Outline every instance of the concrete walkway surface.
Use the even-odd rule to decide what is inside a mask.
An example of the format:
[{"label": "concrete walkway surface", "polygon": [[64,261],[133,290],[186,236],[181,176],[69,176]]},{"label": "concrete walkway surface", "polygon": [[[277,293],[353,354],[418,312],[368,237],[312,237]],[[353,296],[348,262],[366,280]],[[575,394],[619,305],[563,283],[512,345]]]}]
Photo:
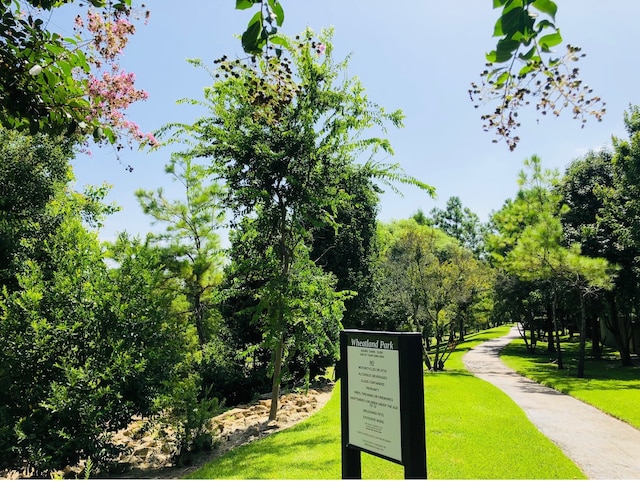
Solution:
[{"label": "concrete walkway surface", "polygon": [[487,381],[499,388],[514,400],[523,410],[534,425],[560,448],[585,474],[590,479],[640,479],[640,430],[576,399],[523,377],[504,365],[499,358],[500,351],[512,340],[519,337],[518,328],[514,327],[506,336],[490,340],[469,351],[463,358],[464,365],[477,377]]}]

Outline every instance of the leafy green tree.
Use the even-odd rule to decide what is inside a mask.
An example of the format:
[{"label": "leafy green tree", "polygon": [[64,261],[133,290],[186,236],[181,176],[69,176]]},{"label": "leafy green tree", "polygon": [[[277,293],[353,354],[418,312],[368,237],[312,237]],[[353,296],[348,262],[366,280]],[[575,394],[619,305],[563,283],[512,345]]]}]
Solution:
[{"label": "leafy green tree", "polygon": [[[511,286],[508,291],[520,294],[519,298],[513,300],[521,306],[516,310],[511,302],[510,312],[526,313],[531,305],[528,289],[533,291],[540,290],[539,298],[545,299],[545,306],[549,306],[552,298],[548,288],[537,282],[526,281],[520,278],[513,272],[506,269],[508,255],[516,246],[523,232],[527,227],[538,223],[541,211],[539,205],[555,205],[549,198],[551,192],[548,188],[555,174],[551,172],[544,173],[537,157],[531,162],[526,160],[526,165],[532,169],[532,176],[539,184],[519,189],[515,199],[507,199],[500,210],[493,213],[490,220],[489,229],[485,239],[485,244],[490,253],[490,259],[493,267],[501,272],[502,282],[507,281]],[[556,351],[555,332],[552,316],[552,309],[549,307],[546,311],[547,352],[552,352]],[[520,320],[532,326],[537,315],[518,316]],[[518,181],[521,186],[527,182],[526,172],[521,171]],[[517,279],[508,279],[514,275]],[[517,285],[522,281],[525,285]]]},{"label": "leafy green tree", "polygon": [[[604,194],[614,188],[612,152],[604,150],[596,152],[589,152],[584,157],[572,161],[566,170],[559,188],[563,203],[570,208],[561,217],[566,244],[580,243],[582,254],[591,257],[603,257],[615,265],[622,266],[629,258],[628,251],[620,250],[621,244],[615,240],[614,230],[608,222],[604,222]],[[611,292],[600,293],[589,300],[590,307],[586,311],[592,343],[592,355],[598,359],[601,354],[601,320],[603,325],[610,324],[606,307],[607,303],[606,298],[614,294],[617,288]],[[620,285],[623,274],[615,279],[616,286]]]},{"label": "leafy green tree", "polygon": [[[607,261],[600,258],[592,258],[581,255],[579,243],[573,244],[567,248],[564,244],[564,235],[559,214],[561,208],[560,195],[554,188],[558,181],[557,172],[542,169],[540,159],[534,156],[529,160],[525,160],[525,166],[531,170],[530,176],[523,170],[520,176],[521,190],[528,191],[529,195],[522,196],[529,200],[531,209],[537,212],[535,221],[524,227],[513,248],[506,256],[504,267],[524,281],[542,281],[550,285],[552,318],[555,332],[558,332],[557,306],[558,290],[568,287],[578,289],[582,308],[581,325],[580,331],[581,362],[579,375],[583,375],[584,363],[584,350],[586,331],[586,319],[584,313],[584,298],[591,289],[608,289],[611,282],[611,273]],[[559,337],[555,339],[558,358],[558,369],[564,369]]]},{"label": "leafy green tree", "polygon": [[[231,312],[235,342],[240,342],[239,346],[252,366],[255,390],[262,384],[255,377],[267,372],[268,362],[283,330],[285,342],[283,343],[281,381],[289,383],[308,382],[312,375],[323,373],[327,367],[334,364],[338,353],[337,344],[345,300],[350,296],[350,291],[336,291],[336,278],[330,273],[326,273],[309,258],[308,253],[300,252],[296,255],[288,285],[282,287],[288,293],[282,302],[289,322],[286,326],[279,326],[269,316],[273,293],[272,279],[277,275],[278,263],[269,244],[269,238],[262,235],[263,230],[259,219],[244,219],[242,229],[232,234],[231,262],[227,269],[226,302],[233,302]],[[298,249],[307,249],[303,244]]]},{"label": "leafy green tree", "polygon": [[418,210],[411,218],[421,225],[432,225],[433,220],[425,215],[423,211],[419,208]]},{"label": "leafy green tree", "polygon": [[55,216],[48,207],[58,191],[66,185],[69,179],[68,162],[72,147],[69,142],[55,142],[42,135],[31,137],[0,128],[0,183],[2,190],[0,197],[0,285],[12,291],[18,288],[17,274],[28,259],[42,259],[45,255],[43,248],[43,240],[54,231],[60,222],[59,216]]},{"label": "leafy green tree", "polygon": [[50,264],[28,260],[18,277],[20,289],[10,293],[5,288],[0,303],[0,336],[3,361],[0,376],[5,392],[2,414],[2,425],[7,427],[7,436],[2,456],[4,466],[20,466],[24,459],[40,474],[76,463],[81,456],[89,456],[102,468],[115,457],[118,450],[110,441],[108,433],[127,426],[133,415],[149,415],[155,412],[154,399],[163,392],[172,372],[172,366],[183,354],[180,331],[171,323],[171,299],[165,291],[152,289],[161,274],[154,263],[142,256],[118,257],[120,265],[117,270],[108,270],[96,235],[84,229],[79,217],[69,212],[54,233],[44,241]]},{"label": "leafy green tree", "polygon": [[633,336],[633,323],[638,315],[636,306],[640,291],[640,282],[638,276],[638,249],[640,245],[640,203],[637,196],[640,191],[640,156],[637,149],[640,144],[640,109],[636,106],[631,106],[624,116],[625,125],[629,136],[629,140],[613,138],[612,179],[612,186],[600,186],[597,192],[603,204],[602,208],[599,212],[598,219],[606,232],[610,232],[611,236],[604,245],[614,247],[607,257],[620,266],[615,292],[607,296],[609,314],[606,318],[607,327],[612,332],[621,355],[623,365],[631,365],[631,340]]},{"label": "leafy green tree", "polygon": [[337,279],[337,289],[351,291],[357,295],[345,300],[345,313],[342,323],[347,328],[371,328],[377,315],[374,303],[374,292],[376,284],[376,263],[378,254],[377,229],[376,215],[378,211],[379,189],[366,175],[366,171],[355,172],[343,182],[343,187],[352,200],[339,206],[335,216],[336,229],[334,225],[321,226],[313,229],[313,235],[311,257],[324,271],[333,273]]},{"label": "leafy green tree", "polygon": [[365,131],[376,127],[383,128],[387,121],[399,127],[402,119],[401,112],[388,113],[368,100],[361,85],[354,79],[339,80],[346,68],[346,62],[333,63],[330,33],[324,33],[316,40],[308,30],[302,36],[286,41],[287,55],[263,56],[247,63],[223,58],[218,61],[219,68],[214,75],[223,78],[205,91],[205,102],[200,102],[211,114],[192,125],[172,125],[174,135],[190,137],[191,148],[182,154],[186,157],[205,157],[210,159],[212,172],[224,180],[227,187],[226,204],[238,218],[249,215],[256,217],[258,230],[265,246],[264,261],[268,264],[263,270],[270,274],[263,289],[263,306],[268,306],[264,314],[273,344],[274,362],[271,419],[276,415],[287,328],[293,320],[288,305],[292,279],[301,261],[296,256],[305,252],[312,238],[308,226],[337,225],[334,218],[339,206],[352,198],[342,187],[343,182],[360,169],[369,177],[380,176],[393,180],[404,180],[432,191],[427,185],[400,175],[396,167],[381,167],[371,162],[359,167],[354,161],[360,153],[381,151],[392,152],[387,140],[380,138],[360,138]]},{"label": "leafy green tree", "polygon": [[136,195],[145,213],[153,217],[155,222],[166,225],[166,232],[152,236],[155,245],[162,246],[167,258],[167,270],[170,276],[180,280],[179,289],[187,298],[191,317],[196,328],[201,346],[205,345],[211,338],[212,322],[217,316],[213,307],[215,290],[221,279],[223,258],[219,234],[224,218],[224,211],[222,205],[223,189],[219,184],[207,181],[207,170],[204,166],[196,164],[192,159],[175,155],[165,169],[168,174],[184,188],[185,198],[174,200],[167,199],[162,188],[155,191],[137,190]]},{"label": "leafy green tree", "polygon": [[387,226],[388,232],[383,250],[384,266],[383,270],[386,281],[406,307],[407,316],[405,326],[423,332],[423,338],[433,335],[436,341],[432,362],[427,351],[428,343],[425,341],[425,361],[430,369],[442,370],[447,357],[444,347],[445,335],[455,332],[456,316],[463,322],[465,314],[469,314],[475,295],[475,291],[480,289],[480,265],[470,252],[460,247],[457,241],[435,228],[418,224],[412,220],[394,222]]},{"label": "leafy green tree", "polygon": [[97,235],[86,224],[96,224],[111,208],[99,205],[106,189],[91,189],[83,195],[68,188],[72,178],[66,164],[71,153],[64,144],[41,136],[30,139],[16,133],[4,133],[10,141],[2,144],[2,152],[10,162],[2,162],[2,174],[8,185],[19,185],[18,194],[12,190],[0,192],[1,205],[9,207],[8,200],[23,195],[24,205],[3,209],[2,236],[13,241],[11,257],[18,259],[3,275],[0,298],[0,378],[4,391],[0,411],[0,462],[3,467],[23,467],[25,462],[40,475],[76,462],[82,456],[89,456],[103,469],[119,451],[109,440],[109,433],[127,425],[133,415],[148,415],[157,412],[156,399],[170,388],[175,369],[186,351],[186,330],[179,317],[172,314],[173,298],[169,290],[162,289],[163,269],[155,251],[112,249],[112,259],[117,267],[109,268]]},{"label": "leafy green tree", "polygon": [[433,220],[431,225],[442,230],[450,236],[458,240],[462,246],[479,256],[481,249],[482,231],[479,217],[468,208],[463,206],[459,197],[453,196],[448,199],[445,209],[434,208],[430,213]]}]

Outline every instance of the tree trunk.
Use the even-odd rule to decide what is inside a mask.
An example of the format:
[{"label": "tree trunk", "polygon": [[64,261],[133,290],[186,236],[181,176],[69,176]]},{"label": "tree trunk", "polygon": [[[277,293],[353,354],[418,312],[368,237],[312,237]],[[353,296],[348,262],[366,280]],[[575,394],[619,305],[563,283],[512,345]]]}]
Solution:
[{"label": "tree trunk", "polygon": [[525,321],[517,321],[518,329],[519,333],[525,344],[525,349],[526,347],[527,352],[531,352],[531,347],[527,338],[527,334],[526,323]]},{"label": "tree trunk", "polygon": [[281,333],[276,345],[274,363],[274,369],[272,382],[271,405],[269,417],[269,421],[273,421],[276,420],[280,390],[280,382],[284,350],[284,334]]},{"label": "tree trunk", "polygon": [[611,292],[612,293],[607,293],[607,298],[610,312],[609,319],[606,325],[613,335],[621,357],[622,366],[632,366],[633,364],[631,358],[630,347],[629,345],[630,337],[627,337],[626,320],[624,316],[620,316],[615,298],[615,294]]},{"label": "tree trunk", "polygon": [[553,314],[553,308],[547,305],[547,318],[546,325],[547,323],[548,343],[547,352],[551,353],[556,351],[554,343],[554,331],[555,327],[554,322],[555,322]]},{"label": "tree trunk", "polygon": [[584,295],[579,292],[580,308],[580,315],[581,313],[580,321],[579,344],[578,370],[577,377],[582,378],[584,377],[585,365],[586,332],[586,315],[585,302]]},{"label": "tree trunk", "polygon": [[560,337],[557,333],[558,333],[558,325],[556,313],[556,292],[554,287],[552,306],[553,326],[556,332],[556,349],[557,353],[558,369],[560,370],[564,369],[561,348],[560,341]]},{"label": "tree trunk", "polygon": [[425,363],[428,370],[433,370],[433,365],[432,367],[431,361],[428,354],[427,349],[423,343],[423,358]]},{"label": "tree trunk", "polygon": [[433,366],[433,370],[437,371],[441,370],[440,367],[440,349],[443,337],[443,333],[441,329],[436,324],[436,337],[435,350]]},{"label": "tree trunk", "polygon": [[536,349],[537,343],[535,320],[533,314],[530,318],[530,334],[531,348],[531,352],[534,353]]},{"label": "tree trunk", "polygon": [[596,313],[592,313],[588,320],[589,329],[591,332],[591,339],[592,343],[591,352],[591,356],[595,359],[600,360],[602,355],[601,333],[601,329],[599,319]]},{"label": "tree trunk", "polygon": [[192,308],[194,313],[194,319],[196,326],[198,336],[200,345],[201,348],[206,344],[207,340],[204,322],[205,318],[205,309],[199,292],[196,292],[193,297],[193,304]]}]

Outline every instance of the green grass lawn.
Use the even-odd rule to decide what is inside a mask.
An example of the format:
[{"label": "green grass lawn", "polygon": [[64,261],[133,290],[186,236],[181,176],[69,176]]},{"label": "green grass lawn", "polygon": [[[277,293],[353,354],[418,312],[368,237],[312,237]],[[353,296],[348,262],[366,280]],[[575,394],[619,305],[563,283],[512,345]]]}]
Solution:
[{"label": "green grass lawn", "polygon": [[[459,346],[446,363],[446,372],[424,374],[428,477],[443,479],[584,479],[583,473],[552,443],[529,422],[523,412],[503,393],[488,383],[474,377],[463,367],[462,356],[470,347],[490,338],[506,334],[510,327],[506,326],[481,333]],[[289,429],[231,451],[191,474],[190,478],[246,479],[341,479],[340,420],[339,384],[327,405],[305,421]],[[362,466],[364,479],[396,479],[404,477],[403,467],[363,453]]]},{"label": "green grass lawn", "polygon": [[578,342],[562,342],[564,370],[558,370],[557,364],[550,362],[556,356],[545,352],[545,346],[540,346],[535,354],[527,353],[523,339],[518,339],[509,344],[502,352],[501,358],[507,365],[521,374],[540,383],[575,397],[640,429],[640,366],[622,367],[616,352],[605,350],[601,360],[587,359],[585,365],[585,378],[577,378]]}]

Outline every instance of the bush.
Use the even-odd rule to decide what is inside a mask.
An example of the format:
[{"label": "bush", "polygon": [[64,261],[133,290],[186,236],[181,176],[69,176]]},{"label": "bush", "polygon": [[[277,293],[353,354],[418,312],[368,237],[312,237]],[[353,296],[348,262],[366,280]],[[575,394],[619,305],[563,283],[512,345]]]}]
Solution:
[{"label": "bush", "polygon": [[172,393],[164,399],[165,407],[164,421],[173,427],[177,438],[177,451],[174,456],[174,462],[179,466],[191,464],[193,453],[211,450],[215,444],[211,423],[211,419],[221,412],[222,405],[216,397],[211,396],[210,389],[201,390],[201,382],[198,375],[194,373],[189,376],[176,382]]},{"label": "bush", "polygon": [[181,358],[184,344],[181,327],[171,315],[171,300],[158,288],[161,274],[152,253],[135,246],[117,254],[118,269],[108,269],[95,235],[87,231],[78,218],[68,215],[54,235],[47,239],[45,248],[52,263],[26,262],[22,273],[17,276],[20,289],[10,293],[5,288],[0,299],[0,354],[3,360],[0,370],[0,383],[5,391],[5,402],[0,411],[2,434],[0,461],[5,468],[20,467],[25,461],[40,475],[76,462],[82,457],[91,457],[98,466],[106,466],[118,453],[118,447],[111,443],[108,433],[127,426],[133,415],[151,415],[154,411],[154,399],[164,392],[175,365]]}]

